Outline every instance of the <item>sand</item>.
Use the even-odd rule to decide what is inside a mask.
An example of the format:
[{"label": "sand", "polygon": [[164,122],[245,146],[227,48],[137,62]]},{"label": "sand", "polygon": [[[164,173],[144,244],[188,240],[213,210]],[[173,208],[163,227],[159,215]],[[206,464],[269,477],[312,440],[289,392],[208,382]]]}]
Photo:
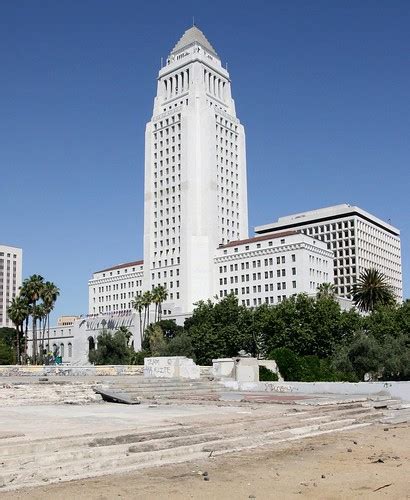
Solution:
[{"label": "sand", "polygon": [[403,499],[410,498],[410,434],[408,425],[388,426],[377,424],[365,428],[339,433],[329,434],[260,449],[209,458],[205,460],[142,470],[125,475],[115,475],[43,486],[0,494],[1,499],[111,499],[115,498],[136,499],[246,499],[250,498],[263,499],[310,498],[319,499],[376,498]]}]

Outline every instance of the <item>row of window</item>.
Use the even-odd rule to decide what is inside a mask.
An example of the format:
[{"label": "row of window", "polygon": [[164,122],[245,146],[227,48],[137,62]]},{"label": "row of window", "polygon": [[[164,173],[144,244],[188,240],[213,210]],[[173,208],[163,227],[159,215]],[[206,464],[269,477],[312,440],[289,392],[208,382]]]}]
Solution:
[{"label": "row of window", "polygon": [[[252,303],[253,306],[261,305],[262,303],[262,299],[263,298],[259,297],[257,298],[253,298]],[[272,296],[268,297],[264,297],[264,303],[269,304],[274,304],[274,298],[275,297]],[[245,306],[250,307],[251,305],[251,299],[242,299],[242,305]],[[280,303],[288,297],[285,295],[280,295],[278,296],[277,297],[277,303]]]}]

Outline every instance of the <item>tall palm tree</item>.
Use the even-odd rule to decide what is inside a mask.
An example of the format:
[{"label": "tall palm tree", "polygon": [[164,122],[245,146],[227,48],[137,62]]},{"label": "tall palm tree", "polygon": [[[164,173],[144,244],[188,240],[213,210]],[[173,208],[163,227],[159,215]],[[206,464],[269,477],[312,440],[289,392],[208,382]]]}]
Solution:
[{"label": "tall palm tree", "polygon": [[24,334],[24,323],[29,316],[30,312],[27,301],[22,297],[17,296],[13,298],[7,310],[8,317],[9,317],[15,326],[17,331],[16,338],[16,360],[17,364],[21,364],[21,355],[22,355],[20,342],[21,338]]},{"label": "tall palm tree", "polygon": [[147,291],[143,293],[142,297],[142,301],[144,308],[144,317],[143,326],[142,341],[143,339],[146,326],[148,326],[149,322],[150,310],[150,306],[152,302],[152,293],[149,291]]},{"label": "tall palm tree", "polygon": [[144,302],[142,296],[143,295],[136,295],[132,300],[131,304],[134,309],[138,312],[139,316],[140,331],[141,347],[142,348],[143,333],[142,316],[142,312],[144,309]]},{"label": "tall palm tree", "polygon": [[[28,278],[24,280],[20,289],[20,294],[24,297],[26,297],[30,305],[32,305],[34,312],[37,302],[40,298],[41,290],[44,284],[44,278],[39,275],[33,275]],[[37,319],[35,315],[33,315],[33,362],[36,363],[37,361]]]},{"label": "tall palm tree", "polygon": [[316,296],[318,299],[325,298],[335,298],[336,296],[336,288],[334,284],[327,282],[325,283],[321,283],[321,284],[317,286],[317,291]]},{"label": "tall palm tree", "polygon": [[361,273],[357,282],[353,287],[352,292],[353,301],[360,310],[364,312],[370,312],[374,310],[377,305],[393,305],[395,301],[393,290],[386,276],[382,273],[375,269],[366,269]]},{"label": "tall palm tree", "polygon": [[153,302],[155,306],[154,317],[154,323],[158,322],[157,321],[158,310],[160,301],[160,291],[159,286],[154,288],[153,289],[151,293],[152,301]]},{"label": "tall palm tree", "polygon": [[39,335],[36,337],[39,343],[39,347],[38,360],[41,364],[43,361],[43,332],[44,332],[43,328],[45,328],[47,315],[48,311],[44,304],[45,303],[39,303],[32,307],[32,312],[33,324],[34,322],[38,323],[39,328],[38,329]]},{"label": "tall palm tree", "polygon": [[157,321],[161,321],[162,313],[162,306],[163,302],[167,299],[168,295],[168,291],[167,290],[164,286],[160,285],[156,288],[156,297],[158,301]]},{"label": "tall palm tree", "polygon": [[50,344],[50,314],[54,308],[55,304],[60,293],[59,288],[52,282],[47,281],[44,284],[41,291],[41,298],[43,302],[45,309],[47,318],[45,324],[44,322],[44,327],[42,339],[42,350],[44,347],[44,343],[46,323],[47,323],[47,331],[48,347]]}]

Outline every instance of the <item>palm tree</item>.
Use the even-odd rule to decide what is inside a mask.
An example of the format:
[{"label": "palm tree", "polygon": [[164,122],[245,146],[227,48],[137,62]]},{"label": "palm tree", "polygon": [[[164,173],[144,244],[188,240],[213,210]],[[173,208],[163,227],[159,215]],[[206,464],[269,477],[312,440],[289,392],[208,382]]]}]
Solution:
[{"label": "palm tree", "polygon": [[30,312],[27,301],[22,297],[17,296],[13,298],[7,310],[8,317],[9,317],[15,326],[17,331],[16,338],[16,360],[17,364],[21,364],[21,351],[20,340],[24,333],[24,323],[29,316]]},{"label": "palm tree", "polygon": [[[26,297],[30,305],[32,305],[34,312],[37,302],[40,298],[41,291],[44,284],[44,278],[39,275],[33,275],[28,278],[24,280],[22,285],[20,289],[20,292],[23,297]],[[35,313],[33,316],[33,362],[36,363],[37,361],[37,319]]]},{"label": "palm tree", "polygon": [[168,293],[165,287],[161,285],[159,285],[153,289],[151,293],[152,293],[152,301],[155,305],[154,323],[155,322],[160,321],[161,318],[162,306],[163,301],[167,299]]},{"label": "palm tree", "polygon": [[145,329],[149,322],[150,308],[150,306],[152,302],[152,293],[149,291],[147,291],[143,293],[142,297],[142,301],[144,309],[144,317],[143,328],[142,339],[140,340],[143,340],[144,334]]},{"label": "palm tree", "polygon": [[364,312],[370,312],[374,310],[377,305],[393,305],[395,301],[393,290],[388,280],[384,274],[375,269],[366,269],[361,273],[357,282],[353,287],[352,292],[353,301],[358,308]]},{"label": "palm tree", "polygon": [[142,322],[142,312],[144,308],[144,303],[143,299],[141,295],[136,295],[132,301],[131,304],[134,309],[138,312],[139,316],[140,329],[141,347],[142,348],[143,333]]},{"label": "palm tree", "polygon": [[39,329],[39,335],[37,339],[39,342],[39,356],[38,360],[41,364],[43,361],[43,339],[46,322],[47,315],[48,311],[44,304],[45,303],[39,303],[32,307],[32,313],[33,323],[38,321]]},{"label": "palm tree", "polygon": [[316,295],[317,299],[326,298],[330,298],[334,299],[336,296],[336,288],[334,284],[327,282],[325,283],[321,283],[321,284],[317,286],[317,291]]},{"label": "palm tree", "polygon": [[58,287],[52,282],[47,281],[44,284],[41,291],[41,298],[43,302],[45,309],[47,318],[45,324],[44,322],[44,327],[42,339],[42,351],[44,347],[45,330],[47,322],[47,329],[48,347],[50,344],[50,314],[52,311],[59,295],[60,291]]},{"label": "palm tree", "polygon": [[164,286],[160,285],[156,288],[156,297],[158,301],[158,305],[157,318],[158,321],[161,321],[162,313],[162,306],[163,302],[167,299],[168,295],[168,291],[167,290]]}]

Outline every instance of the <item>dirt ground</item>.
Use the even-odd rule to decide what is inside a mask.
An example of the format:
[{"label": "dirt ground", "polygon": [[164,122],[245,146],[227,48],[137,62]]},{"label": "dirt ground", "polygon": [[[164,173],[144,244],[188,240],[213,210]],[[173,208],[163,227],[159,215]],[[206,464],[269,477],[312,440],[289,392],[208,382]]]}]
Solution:
[{"label": "dirt ground", "polygon": [[54,499],[111,499],[115,498],[146,499],[271,499],[304,498],[324,499],[371,498],[410,499],[410,428],[406,425],[390,426],[374,425],[348,432],[329,434],[307,439],[284,443],[279,446],[213,457],[206,460],[142,470],[126,475],[108,476],[57,484],[0,494],[1,499]]}]

